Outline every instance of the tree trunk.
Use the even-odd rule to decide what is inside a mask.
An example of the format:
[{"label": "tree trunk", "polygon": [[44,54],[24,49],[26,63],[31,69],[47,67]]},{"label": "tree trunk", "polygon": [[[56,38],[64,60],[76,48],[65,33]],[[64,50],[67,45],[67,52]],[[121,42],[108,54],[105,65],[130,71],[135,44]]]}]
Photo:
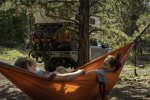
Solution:
[{"label": "tree trunk", "polygon": [[89,60],[89,0],[80,0],[79,15],[79,39],[78,54],[78,65],[80,66],[88,62]]},{"label": "tree trunk", "polygon": [[129,35],[132,36],[134,32],[135,31],[137,26],[136,25],[136,21],[135,21],[131,19],[129,25],[128,23],[128,27],[127,27],[125,32]]}]

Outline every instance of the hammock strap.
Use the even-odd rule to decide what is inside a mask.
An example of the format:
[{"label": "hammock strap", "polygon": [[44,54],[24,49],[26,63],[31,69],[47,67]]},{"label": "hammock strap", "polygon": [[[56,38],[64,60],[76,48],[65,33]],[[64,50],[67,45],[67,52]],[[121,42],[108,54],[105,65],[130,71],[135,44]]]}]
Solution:
[{"label": "hammock strap", "polygon": [[135,68],[134,69],[134,75],[137,76],[138,76],[136,68],[137,64],[137,41],[135,41],[134,54],[134,64]]},{"label": "hammock strap", "polygon": [[134,49],[134,56],[135,54],[134,60],[134,64],[136,67],[137,63],[137,41],[136,41]]},{"label": "hammock strap", "polygon": [[98,78],[99,86],[100,94],[100,98],[103,100],[105,100],[105,82],[106,84],[105,75],[104,77],[105,71],[103,70],[96,70],[96,73],[98,77],[96,78]]},{"label": "hammock strap", "polygon": [[100,95],[102,100],[105,100],[105,83],[99,82]]},{"label": "hammock strap", "polygon": [[133,40],[135,44],[135,59],[134,57],[135,61],[134,60],[135,67],[134,72],[135,76],[138,76],[136,69],[137,61],[137,45],[139,41],[138,41],[146,30],[149,28],[150,24],[150,22],[139,35]]},{"label": "hammock strap", "polygon": [[148,28],[150,26],[150,22],[144,29],[134,40],[134,41],[136,44],[138,40]]}]

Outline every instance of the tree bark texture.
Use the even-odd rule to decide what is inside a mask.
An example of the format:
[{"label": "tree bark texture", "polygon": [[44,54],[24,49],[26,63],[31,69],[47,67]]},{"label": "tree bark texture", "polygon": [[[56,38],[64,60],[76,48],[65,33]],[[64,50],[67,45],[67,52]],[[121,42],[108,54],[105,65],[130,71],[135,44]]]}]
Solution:
[{"label": "tree bark texture", "polygon": [[79,37],[78,52],[78,65],[80,66],[88,62],[89,60],[89,0],[80,0],[79,15]]}]

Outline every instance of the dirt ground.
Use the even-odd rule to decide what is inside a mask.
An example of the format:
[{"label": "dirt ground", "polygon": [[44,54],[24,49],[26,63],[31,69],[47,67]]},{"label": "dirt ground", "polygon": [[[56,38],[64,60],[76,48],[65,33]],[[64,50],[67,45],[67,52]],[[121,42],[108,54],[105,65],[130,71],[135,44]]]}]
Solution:
[{"label": "dirt ground", "polygon": [[135,80],[126,79],[118,83],[117,84],[114,88],[111,94],[110,100],[150,100],[150,79],[142,79],[138,80],[134,79]]},{"label": "dirt ground", "polygon": [[[110,94],[110,100],[150,100],[150,71],[148,70],[146,70],[146,73],[144,69],[139,72],[141,73],[145,73],[136,77],[133,77],[133,74],[131,69],[129,68],[125,68],[122,73],[120,77],[121,77]],[[17,88],[8,80],[2,75],[0,73],[0,100],[30,100],[29,97],[24,94],[21,90]],[[129,73],[131,74],[126,74]]]}]

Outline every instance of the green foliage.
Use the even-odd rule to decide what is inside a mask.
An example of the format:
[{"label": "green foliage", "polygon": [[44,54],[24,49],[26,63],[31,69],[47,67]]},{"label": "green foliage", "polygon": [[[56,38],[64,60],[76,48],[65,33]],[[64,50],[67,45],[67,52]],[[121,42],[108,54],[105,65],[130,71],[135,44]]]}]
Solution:
[{"label": "green foliage", "polygon": [[[137,24],[139,28],[144,26],[149,23],[150,23],[150,11],[140,16],[137,22]],[[149,10],[150,10],[150,9],[149,8]]]},{"label": "green foliage", "polygon": [[101,0],[104,2],[99,2],[101,3],[96,5],[100,11],[101,12],[97,13],[97,16],[100,16],[101,22],[101,24],[106,26],[106,25],[110,27],[116,28],[130,35],[132,35],[134,31],[138,29],[137,22],[141,16],[144,16],[142,15],[149,17],[145,14],[148,13],[149,13],[149,9],[150,7],[148,5],[149,0]]},{"label": "green foliage", "polygon": [[[149,23],[150,19],[149,13],[150,11],[150,7],[148,4],[149,0],[110,0],[99,0],[101,1],[97,3],[91,8],[91,12],[97,12],[96,15],[100,17],[100,22],[101,22],[99,30],[101,31],[97,32],[96,33],[91,35],[93,39],[94,38],[98,38],[100,42],[109,44],[109,46],[113,48],[116,48],[135,39],[136,37],[147,23]],[[144,40],[149,37],[145,33],[142,38]],[[136,30],[139,32],[135,32],[134,31]],[[133,31],[134,33],[133,35]],[[147,41],[149,41],[148,39]],[[126,35],[127,34],[129,35]]]},{"label": "green foliage", "polygon": [[24,9],[22,12],[18,12],[18,10],[16,6],[11,2],[6,2],[4,3],[0,6],[0,23],[1,21],[0,26],[0,45],[5,46],[13,47],[17,45],[19,45],[23,43],[25,43],[25,41],[27,37],[26,31],[27,33],[28,18],[26,14],[26,12]]},{"label": "green foliage", "polygon": [[23,56],[27,57],[27,52],[19,49],[15,49],[3,47],[0,47],[0,61],[9,62],[14,62],[15,59],[21,56]]},{"label": "green foliage", "polygon": [[110,45],[109,46],[113,48],[117,48],[121,46],[126,43],[129,43],[131,41],[130,37],[129,37],[123,32],[117,29],[113,28],[107,28],[106,26],[102,26],[99,32],[95,33],[96,34],[91,34],[92,38],[96,38],[102,43]]},{"label": "green foliage", "polygon": [[76,8],[75,5],[71,3],[46,3],[46,5],[42,8],[45,8],[47,12],[48,16],[49,15],[61,16],[63,18],[68,18],[72,17],[75,13],[75,12],[79,11],[77,10],[77,6]]}]

